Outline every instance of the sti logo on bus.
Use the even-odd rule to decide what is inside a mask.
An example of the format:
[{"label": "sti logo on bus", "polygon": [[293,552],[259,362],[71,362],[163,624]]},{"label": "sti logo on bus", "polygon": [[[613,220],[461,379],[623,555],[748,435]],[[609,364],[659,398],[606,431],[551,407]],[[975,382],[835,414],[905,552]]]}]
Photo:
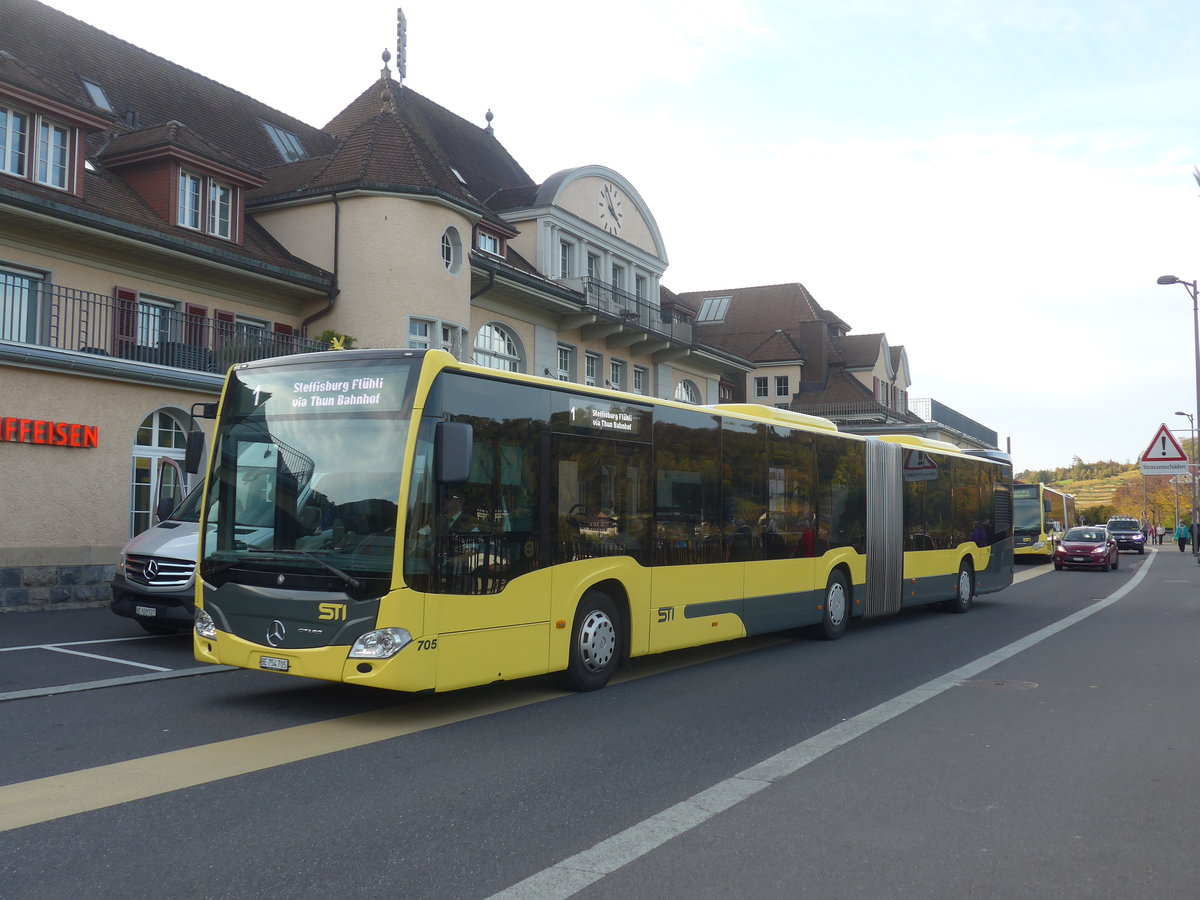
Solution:
[{"label": "sti logo on bus", "polygon": [[344,604],[322,603],[318,605],[319,615],[319,619],[324,620],[347,620],[347,606]]}]

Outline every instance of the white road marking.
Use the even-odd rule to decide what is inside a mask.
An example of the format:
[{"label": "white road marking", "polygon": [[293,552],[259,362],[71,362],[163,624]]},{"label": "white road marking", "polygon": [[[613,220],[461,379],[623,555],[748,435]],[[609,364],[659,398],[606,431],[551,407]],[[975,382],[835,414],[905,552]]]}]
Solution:
[{"label": "white road marking", "polygon": [[158,672],[164,672],[171,671],[168,667],[164,667],[147,664],[75,650],[59,645],[49,645],[43,648],[50,651],[89,658],[124,665],[147,669]]},{"label": "white road marking", "polygon": [[489,900],[564,900],[652,851],[677,836],[701,824],[845,744],[992,667],[1032,647],[1116,603],[1139,584],[1153,563],[1150,557],[1126,584],[1105,598],[1057,622],[900,695],[797,744],[657,814],[493,895]]}]

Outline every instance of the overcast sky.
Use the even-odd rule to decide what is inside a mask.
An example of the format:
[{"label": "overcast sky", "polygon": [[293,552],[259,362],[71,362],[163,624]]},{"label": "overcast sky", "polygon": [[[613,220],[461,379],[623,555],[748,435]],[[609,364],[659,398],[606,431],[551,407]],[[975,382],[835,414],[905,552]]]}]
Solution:
[{"label": "overcast sky", "polygon": [[[1193,3],[1170,0],[836,0],[719,3],[708,0],[615,0],[593,3],[408,0],[407,85],[481,127],[490,108],[497,137],[537,182],[564,168],[600,163],[621,172],[652,207],[671,260],[663,284],[679,292],[799,281],[858,334],[880,333],[907,350],[915,398],[934,398],[993,429],[1011,446],[1017,470],[1069,465],[1073,457],[1135,462],[1164,421],[1184,437],[1197,403],[1192,301],[1183,286],[1156,286],[1157,275],[1200,278],[1200,190],[1191,173],[1200,160],[1200,14]],[[51,5],[317,126],[323,126],[378,77],[384,47],[396,56],[396,2],[343,0],[334,3],[209,0],[201,6],[140,1],[52,0]]]}]

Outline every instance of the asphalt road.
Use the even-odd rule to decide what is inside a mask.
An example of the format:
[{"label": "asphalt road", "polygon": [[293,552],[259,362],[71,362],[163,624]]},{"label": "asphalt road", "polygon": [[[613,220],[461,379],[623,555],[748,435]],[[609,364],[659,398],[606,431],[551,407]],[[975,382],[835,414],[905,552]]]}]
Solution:
[{"label": "asphalt road", "polygon": [[186,638],[141,636],[135,624],[100,610],[0,614],[0,898],[325,896],[514,897],[1200,897],[1196,687],[1200,682],[1200,565],[1168,545],[1142,557],[1124,553],[1117,573],[1065,572],[1019,566],[1019,584],[980,599],[965,617],[924,609],[856,625],[834,644],[788,634],[634,661],[617,682],[594,694],[563,694],[544,678],[438,696],[410,697],[261,673],[198,667]]}]

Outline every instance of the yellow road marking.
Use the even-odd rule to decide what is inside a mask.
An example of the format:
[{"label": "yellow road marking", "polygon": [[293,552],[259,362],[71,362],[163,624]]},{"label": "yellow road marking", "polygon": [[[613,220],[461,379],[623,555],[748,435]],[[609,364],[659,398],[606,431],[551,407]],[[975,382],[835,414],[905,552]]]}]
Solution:
[{"label": "yellow road marking", "polygon": [[[566,692],[545,687],[543,682],[519,682],[421,698],[409,704],[202,745],[0,787],[0,832],[32,825],[271,768],[565,696]],[[787,640],[777,635],[636,659],[612,680],[616,684],[757,649]]]}]

